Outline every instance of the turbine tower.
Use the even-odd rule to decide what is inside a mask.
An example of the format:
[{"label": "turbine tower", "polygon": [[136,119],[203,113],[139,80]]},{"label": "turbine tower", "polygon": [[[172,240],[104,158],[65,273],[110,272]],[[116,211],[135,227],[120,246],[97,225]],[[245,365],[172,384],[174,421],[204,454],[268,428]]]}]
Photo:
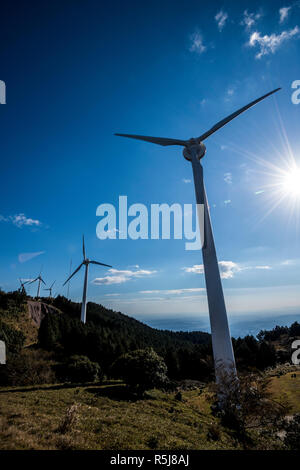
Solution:
[{"label": "turbine tower", "polygon": [[44,290],[49,291],[49,297],[52,298],[52,291],[53,285],[54,285],[56,281],[55,280],[49,288],[44,288]]},{"label": "turbine tower", "polygon": [[[164,146],[177,145],[184,147],[183,151],[183,155],[192,165],[197,205],[204,205],[204,240],[202,240],[202,253],[208,302],[210,320],[215,368],[216,381],[220,382],[224,373],[237,376],[235,361],[228,321],[216,251],[211,223],[208,203],[203,178],[203,168],[200,161],[205,156],[206,148],[202,142],[232,120],[251,107],[281,89],[277,88],[243,107],[217,123],[210,129],[197,138],[193,138],[185,140],[126,134],[114,134],[118,136],[131,138],[157,144]],[[199,211],[198,213],[199,221],[199,228],[201,223]]]},{"label": "turbine tower", "polygon": [[83,260],[82,262],[76,269],[68,278],[64,283],[63,286],[80,270],[83,265],[85,265],[85,274],[84,279],[83,294],[82,298],[81,315],[81,320],[85,325],[86,321],[86,304],[87,292],[88,276],[89,264],[94,264],[111,268],[112,266],[92,260],[86,258],[86,253],[85,249],[84,236],[83,237]]},{"label": "turbine tower", "polygon": [[45,286],[46,284],[42,278],[41,275],[41,271],[39,275],[37,278],[30,282],[28,283],[30,284],[35,282],[38,281],[37,294],[37,296],[35,297],[39,298],[40,296],[40,286],[42,281]]}]

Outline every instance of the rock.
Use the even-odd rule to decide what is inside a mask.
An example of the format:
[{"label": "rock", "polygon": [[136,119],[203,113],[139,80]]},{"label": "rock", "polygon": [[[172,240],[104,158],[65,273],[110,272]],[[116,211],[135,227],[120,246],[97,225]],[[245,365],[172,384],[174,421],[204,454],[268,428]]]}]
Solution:
[{"label": "rock", "polygon": [[34,325],[39,328],[41,324],[42,319],[48,314],[57,313],[61,313],[60,310],[43,302],[35,301],[29,301],[27,302],[28,306],[28,310],[29,318],[31,318]]}]

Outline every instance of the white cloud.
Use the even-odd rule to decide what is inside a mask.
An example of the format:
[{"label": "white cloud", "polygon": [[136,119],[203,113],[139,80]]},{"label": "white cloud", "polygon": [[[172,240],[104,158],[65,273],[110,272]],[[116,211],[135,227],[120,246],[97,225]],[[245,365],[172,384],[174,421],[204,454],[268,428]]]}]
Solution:
[{"label": "white cloud", "polygon": [[221,278],[225,279],[232,278],[233,278],[235,273],[241,270],[238,264],[234,262],[230,261],[220,261],[219,264],[221,274]]},{"label": "white cloud", "polygon": [[23,263],[32,259],[45,253],[45,251],[40,251],[40,252],[22,253],[21,252],[18,256],[18,259],[20,263]]},{"label": "white cloud", "polygon": [[205,288],[182,288],[182,289],[162,290],[151,290],[141,291],[138,293],[143,294],[158,294],[177,295],[186,293],[190,293],[201,292],[205,291]]},{"label": "white cloud", "polygon": [[225,12],[223,12],[222,10],[216,14],[215,19],[218,25],[219,32],[220,31],[222,31],[228,18],[228,14]]},{"label": "white cloud", "polygon": [[256,13],[253,12],[249,13],[248,14],[248,10],[245,10],[244,13],[243,19],[241,23],[241,25],[247,26],[246,27],[246,29],[249,30],[255,25],[257,21],[261,18],[262,14],[258,12]]},{"label": "white cloud", "polygon": [[281,264],[281,265],[286,266],[294,265],[296,264],[296,260],[290,259],[288,259],[284,261]]},{"label": "white cloud", "polygon": [[5,222],[9,222],[17,226],[17,227],[30,226],[38,227],[42,225],[42,223],[38,220],[26,217],[25,214],[21,213],[13,216],[3,217],[5,216],[0,215],[0,221]]},{"label": "white cloud", "polygon": [[290,11],[292,7],[290,6],[288,7],[283,7],[279,9],[279,13],[280,17],[279,23],[282,23],[288,18],[289,14]]},{"label": "white cloud", "polygon": [[[241,270],[240,266],[236,263],[231,261],[222,261],[218,262],[220,270],[221,278],[226,279],[233,278],[235,273]],[[204,272],[204,268],[203,264],[199,265],[194,265],[191,267],[187,267],[183,268],[185,272],[190,273],[203,274]]]},{"label": "white cloud", "polygon": [[260,32],[255,31],[251,35],[248,43],[250,47],[254,47],[258,46],[260,49],[258,53],[254,56],[259,59],[265,55],[274,54],[276,50],[280,47],[282,43],[287,41],[298,36],[300,32],[299,26],[295,26],[294,28],[288,31],[283,31],[277,35],[274,33],[270,35],[266,35],[262,36]]},{"label": "white cloud", "polygon": [[191,183],[191,179],[187,179],[183,178],[182,181],[187,184],[190,183]]},{"label": "white cloud", "polygon": [[191,35],[190,38],[191,43],[189,49],[190,52],[195,52],[199,54],[202,54],[207,48],[203,43],[203,38],[199,31],[197,31]]},{"label": "white cloud", "polygon": [[230,172],[226,172],[224,175],[224,180],[227,184],[231,185],[229,184],[232,184],[232,174]]},{"label": "white cloud", "polygon": [[[248,266],[244,266],[239,264],[232,261],[219,261],[219,267],[222,280],[223,279],[228,279],[233,278],[236,273],[246,270],[268,270],[272,269],[269,265]],[[200,274],[204,274],[204,268],[203,264],[199,265],[194,265],[191,267],[187,267],[183,268],[185,272],[190,273]]]},{"label": "white cloud", "polygon": [[135,271],[129,270],[119,270],[111,268],[108,271],[109,274],[107,276],[100,278],[96,278],[91,282],[96,285],[107,285],[124,283],[134,279],[148,276],[157,272],[154,270],[147,270],[139,269]]}]

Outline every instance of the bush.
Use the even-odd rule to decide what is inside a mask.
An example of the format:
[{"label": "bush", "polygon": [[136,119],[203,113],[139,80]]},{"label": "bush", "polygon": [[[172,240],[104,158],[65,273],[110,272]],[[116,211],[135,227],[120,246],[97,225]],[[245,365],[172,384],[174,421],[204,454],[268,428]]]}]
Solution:
[{"label": "bush", "polygon": [[291,450],[299,450],[300,448],[300,415],[299,413],[295,415],[294,415],[293,419],[288,423],[285,429],[286,432],[284,442],[287,447]]},{"label": "bush", "polygon": [[248,432],[252,429],[260,429],[265,428],[276,431],[281,430],[285,416],[290,412],[290,406],[287,401],[283,402],[273,399],[270,389],[270,379],[262,375],[247,374],[239,377],[239,382],[232,371],[226,372],[220,369],[218,384],[211,385],[215,392],[213,400],[214,400],[213,410],[221,419],[221,423],[226,427],[235,431],[237,437],[240,441],[245,443],[249,440],[250,436]]},{"label": "bush", "polygon": [[123,379],[127,385],[128,385],[141,395],[147,390],[154,388],[160,388],[165,386],[168,382],[166,365],[164,361],[151,347],[147,349],[141,349],[133,351],[122,356],[112,365],[112,372],[113,376]]},{"label": "bush", "polygon": [[13,353],[19,353],[22,348],[24,344],[25,338],[24,334],[21,331],[17,330],[10,326],[0,320],[0,340],[4,341],[6,345],[7,351]]},{"label": "bush", "polygon": [[93,382],[97,380],[101,381],[103,377],[99,364],[91,361],[88,357],[76,355],[72,356],[68,362],[57,367],[57,373],[61,379],[75,383],[89,382]]},{"label": "bush", "polygon": [[56,379],[53,369],[53,362],[51,359],[51,355],[41,350],[26,349],[19,354],[13,354],[9,353],[7,357],[7,362],[5,366],[0,369],[0,385],[21,386],[40,384],[53,383],[57,380]]}]

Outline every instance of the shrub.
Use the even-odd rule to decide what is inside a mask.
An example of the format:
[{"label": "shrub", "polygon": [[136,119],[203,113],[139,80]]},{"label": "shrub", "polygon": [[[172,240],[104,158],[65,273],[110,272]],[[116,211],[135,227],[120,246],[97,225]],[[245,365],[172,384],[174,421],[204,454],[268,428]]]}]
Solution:
[{"label": "shrub", "polygon": [[293,419],[286,425],[285,432],[286,432],[284,440],[285,445],[291,450],[299,450],[300,448],[300,413],[294,415]]},{"label": "shrub", "polygon": [[99,364],[91,361],[88,357],[76,355],[72,356],[68,362],[57,367],[57,373],[61,379],[75,383],[100,381],[103,377]]},{"label": "shrub", "polygon": [[57,430],[60,434],[64,434],[70,431],[72,431],[78,421],[78,412],[80,405],[81,404],[74,404],[67,408],[65,415],[62,420],[57,429]]},{"label": "shrub", "polygon": [[280,401],[273,399],[270,389],[270,379],[261,375],[248,374],[239,377],[239,381],[237,381],[235,375],[231,372],[223,372],[219,374],[220,379],[219,383],[212,386],[215,392],[213,410],[221,419],[221,423],[226,427],[235,431],[238,439],[246,443],[249,439],[248,431],[252,429],[260,429],[266,427],[275,431],[281,429],[284,418],[290,411],[290,406],[288,402],[283,403]]},{"label": "shrub", "polygon": [[160,388],[165,386],[168,382],[167,375],[167,368],[164,361],[152,348],[142,349],[133,351],[122,356],[112,365],[112,373],[115,377],[124,379],[125,383],[134,389],[138,393],[142,395],[145,391],[154,388]]},{"label": "shrub", "polygon": [[51,359],[51,354],[44,352],[46,351],[39,350],[25,349],[19,354],[8,354],[6,366],[1,368],[0,383],[3,385],[19,386],[20,385],[32,385],[39,384],[54,383],[56,380],[55,374],[53,370],[53,362]]},{"label": "shrub", "polygon": [[8,325],[0,320],[0,340],[4,341],[6,345],[7,351],[13,353],[19,353],[24,344],[25,338],[24,334],[20,331]]}]

